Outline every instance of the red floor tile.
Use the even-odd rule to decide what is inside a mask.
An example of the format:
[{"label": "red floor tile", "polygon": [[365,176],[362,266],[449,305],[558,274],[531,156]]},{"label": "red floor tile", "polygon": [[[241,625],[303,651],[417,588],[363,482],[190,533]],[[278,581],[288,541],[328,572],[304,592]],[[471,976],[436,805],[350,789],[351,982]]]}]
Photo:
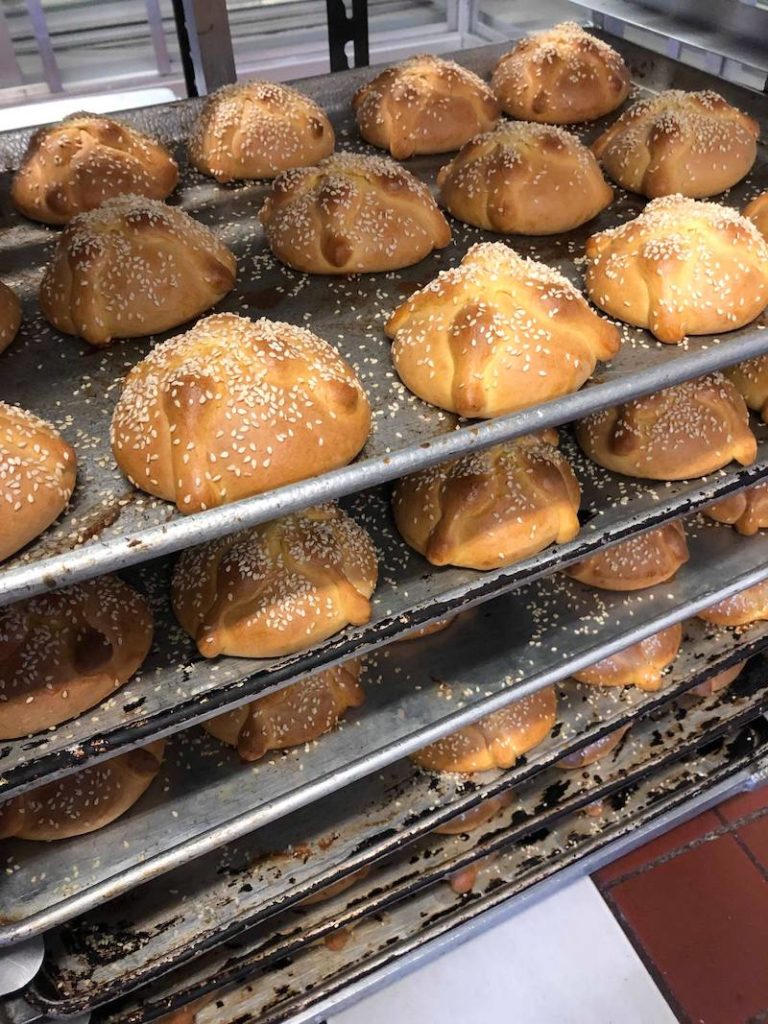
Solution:
[{"label": "red floor tile", "polygon": [[687,821],[611,863],[595,874],[594,879],[599,887],[606,888],[620,878],[631,874],[652,863],[660,857],[665,856],[708,833],[723,827],[722,821],[711,811],[707,811]]},{"label": "red floor tile", "polygon": [[735,796],[718,805],[715,809],[725,822],[732,822],[761,810],[768,810],[768,783],[756,789]]},{"label": "red floor tile", "polygon": [[610,889],[609,898],[617,914],[673,1002],[691,1020],[703,1024],[743,1024],[768,1008],[768,882],[731,835],[721,837],[701,844]]},{"label": "red floor tile", "polygon": [[762,868],[768,875],[768,813],[754,820],[738,829],[736,834]]}]

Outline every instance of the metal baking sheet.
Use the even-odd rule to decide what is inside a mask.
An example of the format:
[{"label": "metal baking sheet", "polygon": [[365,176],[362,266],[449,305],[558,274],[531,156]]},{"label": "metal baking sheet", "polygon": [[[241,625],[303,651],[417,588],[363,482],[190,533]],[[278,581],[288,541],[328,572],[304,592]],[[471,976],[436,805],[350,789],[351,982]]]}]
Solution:
[{"label": "metal baking sheet", "polygon": [[[624,778],[634,761],[666,757],[696,729],[718,727],[733,714],[750,714],[764,698],[764,662],[745,672],[723,701],[698,702],[690,712],[669,712],[670,690],[647,701],[592,698],[593,689],[570,682],[561,689],[558,722],[551,738],[528,759],[509,771],[484,773],[467,782],[452,776],[432,776],[403,761],[373,778],[349,787],[341,797],[326,799],[249,837],[246,841],[194,863],[47,934],[46,942],[53,955],[59,1000],[54,1013],[75,1013],[97,994],[101,1002],[163,974],[288,905],[370,862],[409,849],[408,866],[417,862],[412,843],[429,834],[437,824],[512,786],[517,796],[528,785],[551,794],[552,800],[536,802],[540,809],[559,813],[561,801],[583,799],[579,772],[562,774],[550,767],[563,754],[608,728],[654,711],[666,699],[658,714],[669,724],[650,745],[639,739],[627,746],[620,767]],[[440,849],[453,856],[462,846],[459,842],[426,840],[426,866],[442,864]],[[655,735],[660,726],[655,721],[633,724],[633,735]],[[213,954],[216,975],[223,972],[233,953],[228,949]],[[301,864],[286,872],[286,849],[299,849]],[[272,951],[274,926],[267,920],[260,933],[267,936],[265,948]],[[675,693],[701,676],[695,672],[683,680],[675,680]],[[529,824],[515,803],[512,813],[515,825]],[[478,830],[471,842],[491,842],[486,830]],[[592,720],[590,731],[579,730],[579,719]],[[386,902],[388,889],[378,885],[376,891]],[[549,788],[557,778],[568,783]]]},{"label": "metal baking sheet", "polygon": [[[383,324],[394,307],[441,269],[455,265],[473,242],[496,237],[456,222],[451,246],[400,272],[338,279],[297,274],[276,262],[267,249],[256,214],[268,187],[263,182],[223,188],[187,167],[182,143],[199,108],[199,101],[187,101],[125,113],[126,120],[163,138],[173,149],[181,165],[181,181],[171,200],[216,229],[239,257],[238,287],[217,308],[308,325],[335,345],[358,368],[375,410],[373,434],[355,465],[232,505],[183,518],[172,507],[133,490],[117,470],[109,449],[108,424],[123,375],[150,349],[153,340],[131,341],[100,351],[51,330],[38,311],[34,294],[57,232],[19,217],[8,202],[10,170],[18,165],[29,131],[0,134],[0,197],[0,276],[19,290],[25,308],[22,333],[0,360],[0,395],[54,421],[77,449],[80,467],[78,484],[71,507],[56,526],[0,569],[0,603],[158,556],[331,497],[350,493],[460,453],[542,427],[574,420],[597,408],[663,387],[768,350],[765,318],[722,339],[696,338],[679,347],[659,344],[645,332],[625,327],[622,350],[613,362],[600,368],[593,385],[557,401],[491,422],[458,425],[456,418],[422,403],[404,389],[391,368]],[[621,40],[611,40],[633,67],[636,97],[666,88],[714,88],[765,124],[765,109],[759,95]],[[633,216],[643,207],[641,198],[617,190],[615,203],[588,225],[562,236],[512,238],[516,250],[554,265],[580,286],[579,262],[588,235]],[[350,110],[350,95],[372,73],[367,68],[297,83],[328,110],[337,132],[339,149],[370,150],[358,139]],[[755,168],[721,200],[740,209],[747,198],[768,187],[768,161],[762,145]],[[461,62],[487,76],[505,43],[456,54]],[[409,160],[408,166],[431,184],[445,156]],[[597,135],[609,118],[582,131],[587,140]]]},{"label": "metal baking sheet", "polygon": [[[426,737],[452,729],[457,714],[461,716],[512,681],[509,668],[526,652],[526,638],[536,629],[537,607],[557,618],[569,607],[568,625],[585,627],[603,612],[603,598],[586,588],[565,580],[553,582],[543,596],[530,595],[526,606],[528,633],[509,636],[508,625],[518,619],[514,594],[469,610],[445,633],[385,648],[371,659],[365,676],[366,706],[347,717],[342,727],[305,750],[288,752],[254,765],[242,765],[237,755],[201,730],[177,734],[171,743],[161,776],[133,811],[91,837],[46,845],[5,840],[3,861],[6,876],[0,897],[0,942],[6,944],[34,934],[211,851],[337,790],[341,786],[378,771],[424,744]],[[476,782],[462,798],[462,808],[557,759],[575,745],[654,705],[676,691],[762,648],[768,641],[768,624],[758,624],[737,634],[692,620],[686,626],[685,644],[662,693],[644,693],[636,689],[580,687],[576,694],[569,683],[560,702],[557,734],[538,749],[535,757],[481,787]],[[456,798],[456,784],[449,778],[436,788],[424,786],[420,805],[412,794],[400,817],[353,840],[371,858],[396,843],[417,832],[434,825],[417,814]],[[260,883],[253,893],[229,908],[235,922],[281,893],[269,894]],[[339,862],[338,848],[323,855],[327,870]],[[222,912],[219,928],[228,927]]]},{"label": "metal baking sheet", "polygon": [[[746,725],[731,725],[719,739],[700,731],[698,747],[686,742],[677,755],[643,771],[638,756],[634,765],[626,744],[605,773],[588,770],[570,785],[583,787],[584,799],[592,792],[592,814],[564,808],[559,815],[548,813],[553,789],[561,790],[563,773],[551,771],[521,787],[517,808],[520,825],[501,815],[488,824],[484,836],[433,837],[396,861],[387,864],[343,894],[319,906],[281,916],[242,937],[241,941],[99,1010],[94,1019],[105,1024],[141,1024],[190,1001],[208,994],[217,1016],[201,1011],[194,1024],[239,1020],[280,1021],[317,1004],[372,969],[404,954],[410,940],[418,946],[469,918],[504,901],[632,831],[749,765],[765,748],[768,732],[763,718]],[[471,895],[457,896],[444,880],[456,867],[472,858],[477,863],[478,877]],[[341,931],[348,941],[329,949],[322,940]],[[40,975],[31,998],[38,998],[45,983]],[[443,848],[460,850],[452,859],[443,857]],[[623,783],[620,777],[622,764],[631,774]],[[298,945],[299,932],[314,945]],[[432,855],[443,863],[433,866]],[[429,912],[438,903],[439,913]],[[659,722],[660,734],[667,723]]]},{"label": "metal baking sheet", "polygon": [[29,738],[0,743],[0,791],[10,794],[104,758],[160,734],[171,733],[253,697],[268,688],[283,685],[323,665],[368,652],[411,628],[555,570],[597,549],[696,508],[714,498],[768,475],[768,428],[754,424],[761,441],[758,461],[749,469],[724,470],[692,483],[657,484],[622,478],[599,468],[583,457],[568,432],[563,431],[561,444],[582,484],[581,534],[570,544],[551,547],[532,558],[503,569],[485,572],[431,566],[402,542],[391,524],[388,499],[383,489],[356,495],[349,501],[351,513],[373,533],[380,555],[381,569],[371,622],[365,627],[343,631],[309,652],[280,659],[203,659],[176,622],[168,606],[168,565],[146,566],[135,572],[133,581],[151,597],[158,623],[154,648],[142,671],[114,696],[78,718]]}]

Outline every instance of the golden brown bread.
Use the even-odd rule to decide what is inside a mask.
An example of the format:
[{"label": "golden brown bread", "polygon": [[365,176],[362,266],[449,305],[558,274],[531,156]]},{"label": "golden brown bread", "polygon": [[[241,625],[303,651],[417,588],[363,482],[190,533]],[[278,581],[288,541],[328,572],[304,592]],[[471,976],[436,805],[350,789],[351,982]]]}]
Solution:
[{"label": "golden brown bread", "polygon": [[512,702],[500,710],[485,716],[476,722],[440,739],[411,755],[412,760],[420,767],[431,771],[463,774],[509,768],[522,756],[545,739],[556,722],[556,696],[553,687],[547,687]]},{"label": "golden brown bread", "polygon": [[671,481],[701,477],[723,467],[733,460],[745,465],[754,461],[757,451],[757,442],[750,428],[748,410],[738,391],[721,373],[714,373],[590,415],[576,425],[576,437],[585,454],[596,463],[612,471],[641,478]]},{"label": "golden brown bread", "polygon": [[387,68],[356,91],[352,101],[360,133],[365,140],[375,146],[389,151],[394,158],[402,160],[417,154],[437,154],[457,149],[475,134],[489,129],[498,120],[499,108],[493,92],[477,75],[458,64],[433,55],[415,55],[395,66]]},{"label": "golden brown bread", "polygon": [[740,591],[699,612],[697,617],[708,623],[720,626],[743,626],[759,621],[768,621],[768,579],[755,585]]},{"label": "golden brown bread", "polygon": [[44,594],[0,608],[0,739],[18,738],[55,726],[98,704],[126,682],[142,664],[150,648],[153,634],[153,618],[145,599],[117,577],[108,575],[76,584],[66,589]]},{"label": "golden brown bread", "polygon": [[743,397],[748,407],[758,413],[764,422],[768,422],[768,355],[741,362],[726,368],[722,371]]},{"label": "golden brown bread", "polygon": [[12,289],[0,281],[0,353],[6,349],[15,338],[21,323],[21,305],[18,298]]},{"label": "golden brown bread", "polygon": [[452,818],[443,824],[434,829],[435,833],[449,835],[458,835],[475,830],[495,816],[500,810],[512,804],[514,800],[514,791],[506,790],[496,796],[487,798],[469,810]]},{"label": "golden brown bread", "polygon": [[557,271],[537,261],[522,258],[509,246],[501,242],[472,245],[459,266],[440,273],[437,278],[411,296],[391,315],[385,330],[393,340],[392,360],[405,386],[425,401],[466,417],[492,417],[525,408],[577,390],[591,375],[598,360],[615,356],[620,344],[620,332],[591,309],[579,291]]},{"label": "golden brown bread", "polygon": [[656,691],[661,688],[663,672],[675,660],[681,644],[683,632],[681,624],[675,624],[604,659],[587,668],[573,673],[573,678],[583,683],[600,686],[618,686],[633,685],[645,691]]},{"label": "golden brown bread", "polygon": [[180,511],[189,513],[245,498],[349,463],[365,444],[370,428],[370,406],[355,372],[331,346],[306,329],[264,319],[254,321],[232,314],[219,314],[201,320],[187,332],[155,347],[128,375],[112,419],[112,448],[119,467],[137,487],[177,504]]},{"label": "golden brown bread", "polygon": [[197,169],[221,182],[252,179],[269,179],[290,168],[313,165],[333,152],[335,143],[334,131],[324,111],[311,99],[290,86],[263,80],[254,80],[224,86],[207,97],[199,117],[190,135],[188,146],[190,161]]},{"label": "golden brown bread", "polygon": [[712,334],[734,330],[754,320],[768,302],[768,245],[752,222],[731,208],[674,195],[651,201],[637,218],[588,238],[587,245],[586,289],[593,302],[612,316],[636,326],[647,328],[663,343],[679,343],[687,335]]},{"label": "golden brown bread", "polygon": [[341,894],[369,875],[374,865],[367,865],[322,888],[299,902],[296,906],[303,907],[313,906]]},{"label": "golden brown bread", "polygon": [[370,600],[377,581],[377,555],[368,533],[334,504],[325,504],[183,551],[174,568],[171,593],[174,612],[185,630],[194,638],[202,655],[209,657],[225,654],[248,657],[271,657],[293,653],[313,646],[350,624],[365,624],[371,616]]},{"label": "golden brown bread", "polygon": [[314,167],[293,169],[277,177],[259,215],[270,247],[277,258],[296,270],[324,274],[347,274],[395,270],[419,262],[434,249],[446,247],[451,238],[451,232],[428,187],[413,175],[387,158],[337,152]]},{"label": "golden brown bread", "polygon": [[629,70],[620,55],[606,43],[585,32],[580,26],[572,22],[565,22],[552,28],[521,39],[510,51],[501,57],[494,70],[491,85],[504,111],[517,119],[560,124],[579,123],[596,119],[616,109],[628,96],[630,89]]},{"label": "golden brown bread", "polygon": [[6,559],[44,531],[66,507],[75,485],[77,463],[74,449],[67,444],[52,425],[25,410],[0,402],[0,561]]},{"label": "golden brown bread", "polygon": [[553,445],[528,436],[415,473],[396,482],[392,501],[395,523],[406,542],[434,565],[454,565],[478,569],[489,569],[513,563],[536,553],[554,542],[564,543],[573,539],[579,531],[578,511],[580,499],[579,485],[567,460]]},{"label": "golden brown bread", "polygon": [[159,142],[121,122],[108,117],[86,113],[76,113],[51,126],[41,128],[32,135],[24,157],[11,185],[11,197],[17,209],[29,218],[51,224],[64,224],[78,213],[96,208],[108,199],[121,194],[130,193],[160,200],[165,199],[175,188],[178,178],[178,168],[170,153]]},{"label": "golden brown bread", "polygon": [[728,687],[741,673],[746,665],[746,661],[742,661],[737,663],[709,678],[687,692],[693,696],[706,698]]},{"label": "golden brown bread", "polygon": [[419,639],[439,633],[445,630],[454,622],[458,615],[450,615],[446,617],[414,630],[404,635],[397,638],[394,642],[402,642]]},{"label": "golden brown bread", "polygon": [[560,759],[557,763],[557,767],[566,770],[577,770],[591,765],[598,761],[618,747],[624,737],[629,730],[630,725],[625,725],[606,734],[597,740]]},{"label": "golden brown bread", "polygon": [[179,208],[139,196],[125,195],[105,201],[98,209],[77,215],[62,232],[52,259],[43,276],[39,295],[41,311],[54,327],[65,333],[77,335],[96,347],[106,345],[115,337],[134,337],[160,333],[181,324],[210,308],[235,286],[236,259],[209,228],[197,222]]},{"label": "golden brown bread", "polygon": [[676,520],[644,533],[633,536],[613,546],[606,548],[567,568],[568,575],[581,582],[597,588],[618,591],[634,591],[654,586],[672,578],[680,567],[688,561],[688,552],[684,527],[680,520]]},{"label": "golden brown bread", "polygon": [[161,739],[83,769],[76,773],[38,787],[0,804],[0,839],[11,838],[39,841],[61,840],[93,832],[112,823],[137,802],[160,771],[166,740]]},{"label": "golden brown bread", "polygon": [[362,666],[360,661],[355,659],[306,677],[295,683],[204,722],[203,727],[219,740],[236,748],[241,759],[246,762],[256,761],[272,750],[279,750],[310,742],[330,731],[349,708],[360,706],[366,697],[359,681]]},{"label": "golden brown bread", "polygon": [[724,191],[743,178],[750,170],[756,158],[759,124],[713,91],[688,92],[669,90],[641,100],[624,112],[592,145],[592,149],[610,177],[624,188],[652,198],[678,193],[692,198],[704,198]]},{"label": "golden brown bread", "polygon": [[743,211],[743,215],[752,221],[765,239],[768,241],[768,190],[757,196],[746,205]]},{"label": "golden brown bread", "polygon": [[544,235],[568,231],[590,220],[613,200],[613,191],[605,181],[595,157],[573,134],[555,126],[526,122],[504,121],[494,130],[472,138],[452,161],[440,169],[437,180],[443,205],[459,220],[491,231],[532,235]]},{"label": "golden brown bread", "polygon": [[762,529],[768,527],[768,482],[761,482],[738,491],[702,510],[704,515],[715,521],[733,526],[741,535],[752,536]]}]

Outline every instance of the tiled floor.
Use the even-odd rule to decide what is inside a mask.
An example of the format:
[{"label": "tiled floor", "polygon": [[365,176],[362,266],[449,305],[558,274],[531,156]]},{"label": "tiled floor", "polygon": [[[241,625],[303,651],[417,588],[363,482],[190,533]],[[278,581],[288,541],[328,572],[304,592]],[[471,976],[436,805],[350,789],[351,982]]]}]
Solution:
[{"label": "tiled floor", "polygon": [[737,796],[633,852],[596,874],[595,881],[682,1024],[761,1024],[768,1021],[768,785],[759,790]]}]

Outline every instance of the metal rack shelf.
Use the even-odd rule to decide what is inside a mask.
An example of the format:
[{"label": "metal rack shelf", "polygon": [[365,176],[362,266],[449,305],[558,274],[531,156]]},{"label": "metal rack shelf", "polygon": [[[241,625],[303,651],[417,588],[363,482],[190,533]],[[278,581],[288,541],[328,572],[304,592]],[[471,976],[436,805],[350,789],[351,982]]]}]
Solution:
[{"label": "metal rack shelf", "polygon": [[[0,569],[0,603],[149,559],[328,498],[360,490],[461,453],[543,427],[576,419],[595,409],[681,381],[768,350],[764,319],[720,339],[696,338],[679,347],[659,344],[643,331],[625,328],[623,348],[612,364],[600,368],[596,382],[577,393],[514,415],[455,429],[458,421],[411,396],[394,377],[382,328],[384,320],[405,295],[460,259],[472,242],[495,237],[456,222],[452,246],[401,272],[341,279],[296,274],[276,262],[267,251],[255,214],[267,189],[260,183],[224,189],[187,168],[180,146],[200,106],[194,100],[126,114],[127,120],[172,142],[182,165],[182,179],[174,201],[214,227],[239,256],[240,283],[218,308],[308,323],[357,365],[376,411],[374,432],[359,461],[348,467],[260,496],[184,518],[168,505],[132,490],[118,472],[109,450],[108,425],[121,377],[150,348],[151,341],[134,341],[96,352],[74,339],[62,337],[44,323],[32,300],[53,232],[23,220],[6,205],[0,211],[0,227],[6,228],[0,254],[0,274],[19,289],[25,305],[25,328],[3,358],[3,400],[16,402],[60,424],[80,453],[81,469],[73,504],[57,526]],[[511,239],[519,252],[546,260],[579,284],[577,263],[588,235],[639,212],[643,201],[618,190],[615,204],[588,225],[561,237]],[[300,86],[328,109],[338,133],[340,149],[361,149],[348,107],[353,90],[371,73],[363,69],[301,81]],[[639,92],[677,85],[687,69],[631,44],[616,41],[634,68]],[[713,85],[754,117],[765,117],[756,95],[697,71],[696,86]],[[752,175],[729,192],[727,203],[740,207],[755,191],[768,186],[768,161],[763,147]],[[0,166],[16,167],[29,132],[0,134]],[[486,75],[503,48],[497,45],[457,54],[463,63]],[[444,157],[411,160],[408,166],[431,182]],[[0,191],[8,184],[9,174],[0,175]],[[598,121],[586,133],[591,136],[602,128]],[[41,388],[40,381],[56,381],[56,387]]]},{"label": "metal rack shelf", "polygon": [[[437,883],[490,856],[508,858],[527,870],[541,858],[531,855],[531,845],[546,847],[552,834],[561,836],[560,853],[572,846],[574,813],[600,800],[604,818],[576,817],[578,834],[586,825],[592,836],[606,828],[605,816],[615,820],[625,801],[640,792],[652,806],[647,780],[666,770],[679,773],[682,759],[688,780],[724,758],[743,762],[746,747],[753,754],[749,741],[717,740],[725,734],[731,737],[765,705],[766,696],[761,667],[736,684],[739,691],[684,705],[672,703],[647,721],[636,724],[621,747],[597,766],[577,772],[549,768],[515,788],[515,803],[478,830],[456,836],[428,835],[375,867],[370,875],[340,895],[310,907],[287,910],[164,977],[132,992],[138,982],[168,970],[169,964],[152,958],[152,942],[160,917],[149,901],[118,904],[120,927],[106,930],[104,920],[88,916],[49,937],[47,963],[26,996],[51,1015],[79,1013],[123,994],[119,1002],[101,1012],[110,1023],[137,1024],[207,991],[257,974],[262,982],[261,998],[269,999],[285,980],[286,967],[317,956],[317,942],[340,929],[365,929],[371,916],[379,925],[389,916],[404,913]],[[199,925],[187,900],[176,898],[174,915],[167,917],[173,900],[164,909],[168,929],[193,942]],[[758,748],[768,739],[764,725],[756,725],[754,735]],[[334,971],[333,956],[327,952],[326,970]],[[215,917],[218,907],[212,903],[209,916]]]}]

